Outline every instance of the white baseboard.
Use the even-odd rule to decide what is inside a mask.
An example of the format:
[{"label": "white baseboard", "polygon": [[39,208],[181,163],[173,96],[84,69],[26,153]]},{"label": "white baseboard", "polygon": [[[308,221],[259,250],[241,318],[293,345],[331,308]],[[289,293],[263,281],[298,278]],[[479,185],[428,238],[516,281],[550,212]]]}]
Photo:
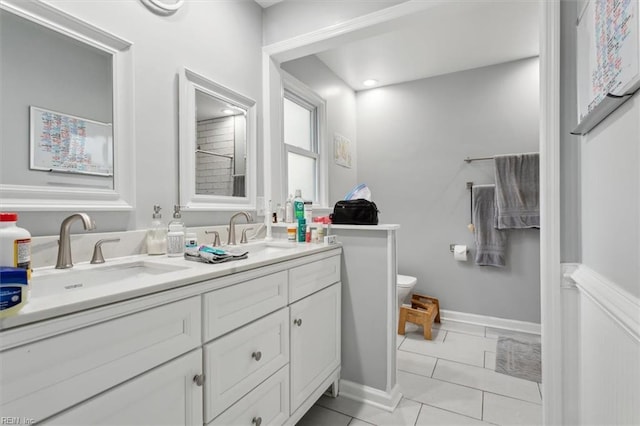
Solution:
[{"label": "white baseboard", "polygon": [[522,321],[467,313],[440,309],[440,311],[442,320],[449,321],[458,322],[490,327],[541,335],[541,325],[536,323]]},{"label": "white baseboard", "polygon": [[402,397],[397,384],[394,387],[390,392],[385,392],[375,388],[369,387],[364,385],[341,379],[339,389],[339,395],[350,399],[365,403],[390,412],[393,412],[399,403]]}]

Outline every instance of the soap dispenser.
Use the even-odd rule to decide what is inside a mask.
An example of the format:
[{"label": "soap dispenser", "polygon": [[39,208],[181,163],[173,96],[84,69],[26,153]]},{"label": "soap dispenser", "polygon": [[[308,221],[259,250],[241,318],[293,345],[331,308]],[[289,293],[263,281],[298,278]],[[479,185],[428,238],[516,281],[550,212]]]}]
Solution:
[{"label": "soap dispenser", "polygon": [[185,248],[185,226],[181,218],[180,206],[175,204],[174,208],[173,219],[168,225],[167,242],[167,254],[171,257],[183,256]]},{"label": "soap dispenser", "polygon": [[146,238],[147,248],[148,255],[164,255],[167,251],[167,229],[161,220],[162,216],[160,212],[161,208],[157,203],[153,208],[154,208],[151,225],[148,230]]}]

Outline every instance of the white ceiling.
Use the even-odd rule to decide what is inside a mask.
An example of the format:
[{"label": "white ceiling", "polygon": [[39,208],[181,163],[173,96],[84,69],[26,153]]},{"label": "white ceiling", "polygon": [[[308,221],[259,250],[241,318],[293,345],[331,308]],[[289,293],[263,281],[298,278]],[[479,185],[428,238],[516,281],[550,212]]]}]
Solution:
[{"label": "white ceiling", "polygon": [[539,51],[539,2],[524,0],[451,0],[426,10],[409,25],[380,34],[316,54],[331,70],[355,90],[365,89],[361,82],[367,79],[378,80],[380,86],[399,83],[448,73],[481,67],[538,55]]}]

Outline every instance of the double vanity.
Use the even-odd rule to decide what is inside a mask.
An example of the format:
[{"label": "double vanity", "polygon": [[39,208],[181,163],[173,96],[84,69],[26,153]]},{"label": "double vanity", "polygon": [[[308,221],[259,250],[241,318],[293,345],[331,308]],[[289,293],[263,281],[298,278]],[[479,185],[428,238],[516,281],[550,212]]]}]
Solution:
[{"label": "double vanity", "polygon": [[[11,155],[0,158],[0,198],[6,211],[26,212],[19,223],[34,235],[31,259],[34,265],[71,265],[68,238],[53,236],[52,224],[70,211],[94,212],[104,234],[77,234],[72,237],[76,265],[70,269],[35,269],[29,303],[16,315],[0,320],[0,413],[6,423],[202,425],[215,424],[295,424],[328,388],[341,395],[392,411],[401,399],[395,378],[396,225],[331,227],[341,245],[284,243],[286,227],[273,227],[277,242],[256,242],[241,246],[250,251],[247,259],[212,265],[176,258],[145,256],[144,237],[154,204],[169,205],[177,201],[187,214],[189,225],[226,223],[229,212],[270,210],[269,201],[284,200],[281,166],[280,138],[281,80],[272,64],[260,71],[262,36],[225,38],[217,43],[213,34],[225,33],[220,25],[196,26],[203,16],[213,16],[234,31],[259,31],[260,15],[245,1],[222,6],[209,2],[191,2],[177,19],[147,16],[148,10],[131,1],[103,10],[81,2],[55,2],[39,0],[3,0],[0,4],[4,87],[12,90],[2,97],[6,140],[11,142]],[[89,134],[107,134],[99,152],[106,152],[104,164],[97,158],[66,162],[46,156],[53,133],[37,131],[50,117],[70,123],[91,122]],[[104,246],[105,265],[89,265],[91,250],[117,238],[122,241]],[[207,50],[179,49],[207,33]],[[201,243],[212,241],[210,226],[192,227]],[[264,72],[271,84],[262,106],[255,101],[264,95]],[[229,130],[229,140],[213,140],[222,127]],[[233,49],[235,59],[224,65],[219,59]],[[24,57],[45,62],[22,68]],[[84,165],[105,166],[102,173],[87,171]],[[258,113],[264,114],[266,127],[258,131]],[[72,140],[53,141],[64,149]],[[221,225],[213,225],[221,235],[228,231]],[[180,31],[167,31],[168,25],[179,26]],[[262,174],[262,193],[258,187],[259,170]],[[210,109],[216,114],[199,116]],[[56,66],[46,62],[57,57]],[[257,150],[260,132],[262,149]]]},{"label": "double vanity", "polygon": [[328,388],[336,395],[341,365],[341,246],[335,245],[269,243],[265,241],[248,244],[248,259],[213,265],[172,258],[140,255],[112,260],[101,266],[81,264],[69,270],[36,270],[33,276],[31,301],[15,316],[3,319],[0,325],[0,412],[28,424],[35,422],[55,425],[90,424],[217,425],[242,424],[259,426],[270,424],[295,424]]}]

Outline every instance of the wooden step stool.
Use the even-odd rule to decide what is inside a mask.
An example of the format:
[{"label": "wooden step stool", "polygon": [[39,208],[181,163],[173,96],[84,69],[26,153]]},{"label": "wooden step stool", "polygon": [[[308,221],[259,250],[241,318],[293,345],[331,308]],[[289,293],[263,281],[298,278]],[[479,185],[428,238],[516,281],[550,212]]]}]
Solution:
[{"label": "wooden step stool", "polygon": [[412,294],[411,303],[411,307],[403,306],[400,309],[398,325],[398,335],[405,335],[406,322],[422,325],[423,329],[424,339],[428,340],[432,340],[432,326],[433,322],[440,323],[439,302],[437,298],[416,294]]}]

